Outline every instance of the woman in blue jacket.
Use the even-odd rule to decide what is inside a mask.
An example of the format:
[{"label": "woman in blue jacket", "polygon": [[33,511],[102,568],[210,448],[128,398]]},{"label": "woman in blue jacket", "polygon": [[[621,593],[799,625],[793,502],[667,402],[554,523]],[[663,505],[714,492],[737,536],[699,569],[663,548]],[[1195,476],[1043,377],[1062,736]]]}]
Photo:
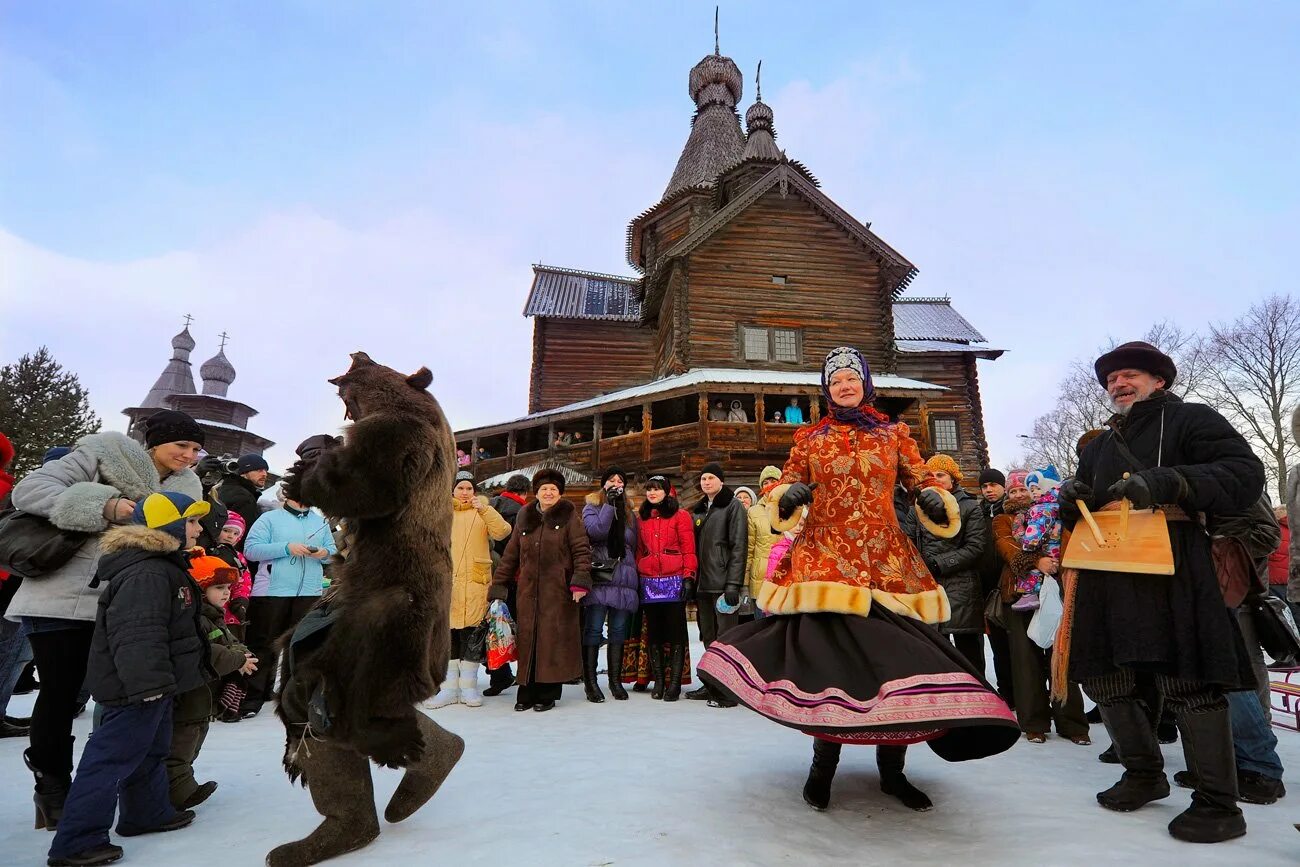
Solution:
[{"label": "woman in blue jacket", "polygon": [[255,715],[272,696],[278,659],[274,645],[278,637],[294,627],[314,605],[324,588],[324,564],[337,550],[328,522],[317,512],[292,500],[286,500],[283,508],[264,513],[254,523],[246,538],[244,550],[246,558],[259,563],[248,608],[247,645],[257,658],[267,662],[246,680],[243,717]]}]

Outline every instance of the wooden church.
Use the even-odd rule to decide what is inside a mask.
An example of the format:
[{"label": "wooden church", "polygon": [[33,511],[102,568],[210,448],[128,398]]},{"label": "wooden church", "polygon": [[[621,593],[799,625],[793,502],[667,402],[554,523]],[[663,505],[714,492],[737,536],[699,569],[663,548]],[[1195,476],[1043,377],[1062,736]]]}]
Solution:
[{"label": "wooden church", "polygon": [[777,147],[772,109],[758,97],[739,121],[743,77],[735,62],[715,51],[690,70],[689,90],[696,107],[688,139],[660,201],[630,221],[626,257],[639,276],[619,276],[537,265],[523,312],[534,321],[528,416],[456,433],[474,473],[488,488],[501,487],[509,475],[549,465],[563,470],[576,494],[594,485],[603,467],[617,464],[637,476],[663,472],[689,491],[699,467],[711,460],[723,461],[731,484],[754,484],[763,465],[784,463],[800,420],[815,421],[826,411],[819,384],[822,359],[836,345],[858,346],[870,362],[878,395],[876,407],[909,423],[925,455],[940,451],[955,456],[971,484],[988,460],[976,361],[1002,355],[944,298],[903,295],[918,270],[910,261],[832,200],[809,170]]}]

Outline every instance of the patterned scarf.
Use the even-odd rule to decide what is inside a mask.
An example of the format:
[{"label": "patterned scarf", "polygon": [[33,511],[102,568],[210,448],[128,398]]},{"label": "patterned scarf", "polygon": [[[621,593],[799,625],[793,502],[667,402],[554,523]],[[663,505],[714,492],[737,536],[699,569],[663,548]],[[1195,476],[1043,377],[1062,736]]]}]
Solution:
[{"label": "patterned scarf", "polygon": [[[830,420],[842,424],[847,424],[863,430],[871,430],[890,423],[889,417],[871,407],[876,395],[869,367],[865,357],[855,348],[841,346],[831,351],[825,358],[821,381],[821,389],[828,408],[828,423],[819,426],[818,434],[824,434],[828,428]],[[828,385],[835,373],[845,369],[851,370],[862,379],[864,388],[863,402],[857,407],[843,407],[834,402]]]}]

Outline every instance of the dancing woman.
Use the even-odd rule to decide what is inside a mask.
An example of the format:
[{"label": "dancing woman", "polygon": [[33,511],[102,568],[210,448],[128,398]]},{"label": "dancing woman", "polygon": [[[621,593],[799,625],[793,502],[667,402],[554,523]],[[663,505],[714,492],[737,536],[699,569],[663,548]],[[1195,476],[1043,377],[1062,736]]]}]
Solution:
[{"label": "dancing woman", "polygon": [[[709,647],[697,670],[706,682],[768,718],[814,736],[813,763],[802,795],[814,809],[826,810],[842,744],[876,744],[882,789],[917,811],[931,808],[930,798],[910,784],[903,773],[906,745],[925,742],[946,761],[962,761],[990,756],[1012,747],[1019,735],[1015,718],[991,687],[933,627],[949,618],[948,599],[897,522],[892,501],[896,482],[914,490],[924,471],[919,451],[905,424],[894,422],[873,408],[874,392],[867,362],[857,350],[843,346],[826,355],[821,386],[830,411],[820,422],[799,429],[773,500],[778,504],[772,527],[783,532],[797,523],[801,507],[809,506],[805,528],[759,591],[758,606],[772,616],[734,628]],[[917,498],[925,513],[948,518],[941,531],[956,534],[960,529],[955,504],[948,493],[926,488]]]}]

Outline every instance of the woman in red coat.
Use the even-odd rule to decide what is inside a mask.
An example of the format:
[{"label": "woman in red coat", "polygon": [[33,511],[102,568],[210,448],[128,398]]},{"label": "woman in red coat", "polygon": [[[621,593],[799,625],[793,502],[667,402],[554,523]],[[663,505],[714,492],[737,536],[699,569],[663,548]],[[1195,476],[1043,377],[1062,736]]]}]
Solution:
[{"label": "woman in red coat", "polygon": [[[652,698],[675,702],[680,696],[682,674],[688,642],[685,603],[693,594],[697,565],[693,524],[689,514],[680,509],[665,477],[656,475],[649,478],[645,484],[646,498],[640,509],[639,536],[636,560],[641,584],[641,606],[648,628],[648,640],[651,672],[655,682]],[[664,658],[664,644],[669,645],[668,658]]]}]

